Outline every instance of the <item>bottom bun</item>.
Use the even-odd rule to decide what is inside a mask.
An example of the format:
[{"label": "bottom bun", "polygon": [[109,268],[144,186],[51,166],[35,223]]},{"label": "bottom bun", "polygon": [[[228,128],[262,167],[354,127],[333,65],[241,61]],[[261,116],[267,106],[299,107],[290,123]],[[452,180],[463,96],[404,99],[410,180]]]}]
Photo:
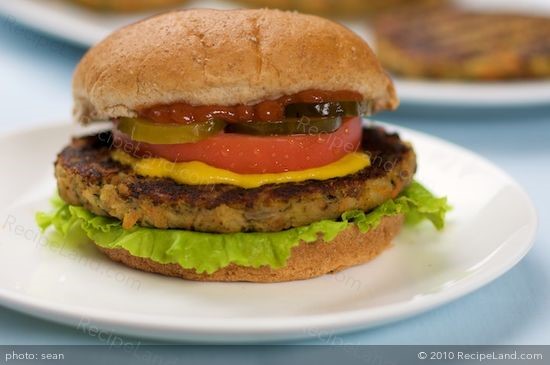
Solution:
[{"label": "bottom bun", "polygon": [[265,266],[258,268],[248,267],[232,264],[210,274],[198,273],[193,269],[186,269],[177,264],[162,264],[149,259],[133,256],[127,251],[123,249],[108,249],[97,246],[100,250],[113,260],[133,268],[149,272],[191,280],[202,281],[241,281],[266,283],[306,279],[316,277],[324,274],[336,272],[352,266],[367,262],[379,254],[390,245],[391,241],[398,233],[403,223],[403,215],[384,217],[379,225],[375,228],[362,234],[355,224],[339,233],[333,240],[328,243],[320,239],[312,243],[301,243],[293,248],[286,267],[275,269]]}]

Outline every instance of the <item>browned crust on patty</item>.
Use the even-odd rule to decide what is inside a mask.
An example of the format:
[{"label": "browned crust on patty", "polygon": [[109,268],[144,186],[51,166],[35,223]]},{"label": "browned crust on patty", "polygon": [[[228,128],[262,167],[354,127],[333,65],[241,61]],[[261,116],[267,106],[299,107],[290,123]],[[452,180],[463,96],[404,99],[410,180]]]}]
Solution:
[{"label": "browned crust on patty", "polygon": [[507,13],[496,13],[476,12],[454,8],[450,6],[402,11],[386,14],[378,18],[375,25],[377,55],[384,67],[395,73],[413,77],[493,80],[502,79],[550,77],[550,18]]},{"label": "browned crust on patty", "polygon": [[307,279],[342,270],[346,268],[367,262],[379,254],[390,245],[392,239],[398,234],[403,222],[403,215],[384,217],[379,225],[375,228],[363,233],[354,225],[341,232],[331,242],[325,242],[321,239],[312,243],[302,243],[292,249],[291,255],[285,267],[278,269],[273,269],[267,266],[256,268],[240,266],[232,264],[211,274],[198,273],[192,269],[185,269],[177,264],[161,264],[150,259],[133,256],[127,251],[123,249],[107,249],[97,246],[111,259],[138,270],[191,280],[204,281],[244,281],[265,283]]},{"label": "browned crust on patty", "polygon": [[82,206],[98,215],[111,216],[121,220],[126,228],[136,224],[164,229],[172,228],[221,233],[255,231],[259,232],[276,231],[302,226],[324,219],[336,219],[347,210],[358,209],[367,211],[376,207],[386,200],[394,198],[409,184],[416,169],[415,152],[395,134],[389,134],[380,128],[370,127],[363,130],[363,147],[371,156],[371,166],[351,175],[322,181],[310,180],[298,183],[272,184],[250,189],[225,184],[205,185],[190,185],[180,184],[170,179],[139,176],[128,167],[113,160],[110,156],[111,133],[107,132],[99,135],[77,138],[59,154],[55,166],[59,195],[69,204]]}]

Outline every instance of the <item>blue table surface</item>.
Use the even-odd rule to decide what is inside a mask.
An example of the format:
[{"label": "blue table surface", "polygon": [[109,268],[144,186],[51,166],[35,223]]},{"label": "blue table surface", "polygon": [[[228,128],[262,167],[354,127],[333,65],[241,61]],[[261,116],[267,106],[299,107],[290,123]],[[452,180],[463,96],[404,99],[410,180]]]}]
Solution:
[{"label": "blue table surface", "polygon": [[[550,99],[546,106],[518,108],[461,108],[408,105],[404,103],[396,112],[379,114],[377,119],[420,130],[455,142],[484,156],[507,171],[525,188],[535,202],[540,218],[539,229],[534,248],[517,266],[489,285],[469,295],[442,307],[419,316],[392,324],[343,336],[343,343],[350,344],[550,344],[550,225]],[[0,22],[0,132],[52,122],[70,119],[71,103],[71,78],[74,67],[85,50],[41,35],[24,28],[8,26]],[[0,307],[0,344],[100,344],[98,339],[71,328],[31,317]],[[327,343],[312,338],[308,343]]]}]

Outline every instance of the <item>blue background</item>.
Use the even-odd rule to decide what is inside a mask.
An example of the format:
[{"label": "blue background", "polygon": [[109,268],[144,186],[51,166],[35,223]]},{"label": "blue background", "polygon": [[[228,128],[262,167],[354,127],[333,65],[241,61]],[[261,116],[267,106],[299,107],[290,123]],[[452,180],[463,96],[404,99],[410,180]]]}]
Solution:
[{"label": "blue background", "polygon": [[[339,338],[338,343],[353,344],[550,344],[550,228],[547,224],[550,220],[550,99],[546,106],[519,108],[482,108],[402,105],[397,112],[380,114],[377,119],[424,131],[462,145],[488,158],[508,172],[523,185],[536,204],[540,221],[539,230],[534,248],[517,266],[491,284],[453,303],[414,318],[377,328],[351,334]],[[70,120],[71,102],[71,77],[73,69],[85,50],[80,48],[46,37],[25,28],[8,25],[0,17],[0,132],[64,120]],[[0,344],[102,344],[97,338],[67,327],[34,318],[0,307]],[[311,339],[309,343],[332,343],[330,339]],[[9,172],[3,171],[3,178],[9,178]],[[138,339],[127,339],[130,343]]]}]

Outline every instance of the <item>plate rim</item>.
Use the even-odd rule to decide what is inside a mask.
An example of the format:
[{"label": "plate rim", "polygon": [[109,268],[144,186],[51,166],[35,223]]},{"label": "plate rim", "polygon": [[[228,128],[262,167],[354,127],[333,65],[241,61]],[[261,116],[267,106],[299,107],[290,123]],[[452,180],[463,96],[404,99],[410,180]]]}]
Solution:
[{"label": "plate rim", "polygon": [[[489,108],[500,107],[504,108],[517,107],[530,107],[550,105],[550,79],[497,81],[488,83],[478,82],[471,82],[456,80],[434,80],[406,78],[402,78],[398,75],[391,75],[399,96],[403,104],[424,106],[422,105],[440,106]],[[483,95],[493,95],[486,92],[493,88],[507,88],[506,96],[496,100],[494,96],[488,97]],[[412,92],[412,88],[430,88],[430,95]],[[449,94],[448,90],[453,87],[469,89],[455,94]],[[531,94],[530,99],[518,98],[517,94]],[[539,89],[544,89],[543,93],[538,93]]]},{"label": "plate rim", "polygon": [[[342,311],[337,313],[280,317],[274,317],[266,319],[250,318],[216,318],[208,319],[202,318],[194,323],[192,317],[183,317],[176,321],[174,316],[167,316],[130,314],[77,306],[69,306],[42,299],[38,299],[0,287],[0,304],[14,310],[47,320],[72,325],[80,323],[84,317],[96,326],[103,328],[111,328],[115,332],[130,335],[138,333],[146,334],[147,338],[167,339],[192,340],[205,336],[217,343],[233,343],[253,340],[253,342],[269,341],[274,338],[295,339],[310,337],[305,330],[328,330],[335,334],[347,332],[363,328],[368,328],[410,317],[441,306],[477,290],[493,281],[508,271],[524,258],[533,246],[538,228],[538,216],[533,201],[521,185],[505,171],[481,155],[445,139],[412,129],[370,119],[369,121],[407,135],[416,136],[441,143],[483,163],[487,167],[502,177],[517,190],[528,209],[528,238],[516,253],[496,266],[475,273],[464,278],[450,290],[423,296],[423,300],[414,302],[410,299],[366,309],[357,309]],[[20,138],[29,133],[46,133],[54,129],[79,127],[73,123],[58,122],[22,128],[17,130],[0,133],[0,140],[7,138]],[[225,339],[229,334],[234,337]]]}]

